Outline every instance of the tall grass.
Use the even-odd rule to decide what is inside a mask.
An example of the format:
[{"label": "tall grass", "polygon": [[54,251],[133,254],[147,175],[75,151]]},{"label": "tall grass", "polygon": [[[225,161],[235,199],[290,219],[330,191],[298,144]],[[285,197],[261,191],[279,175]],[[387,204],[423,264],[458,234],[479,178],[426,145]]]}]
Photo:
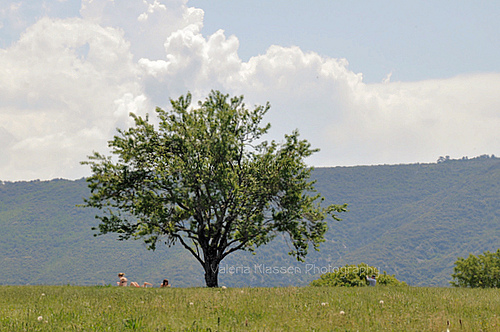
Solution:
[{"label": "tall grass", "polygon": [[0,286],[0,331],[235,331],[447,331],[500,331],[500,294],[498,290],[476,289],[397,287],[329,288],[315,287],[207,289],[203,288],[175,289],[144,289],[111,287],[42,286]]}]

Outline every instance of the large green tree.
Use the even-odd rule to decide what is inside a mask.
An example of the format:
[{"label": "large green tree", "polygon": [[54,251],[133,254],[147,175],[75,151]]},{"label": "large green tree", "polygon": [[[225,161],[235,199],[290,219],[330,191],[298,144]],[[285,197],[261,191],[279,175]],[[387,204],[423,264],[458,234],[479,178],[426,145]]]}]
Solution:
[{"label": "large green tree", "polygon": [[314,190],[313,182],[309,180],[311,170],[303,160],[315,152],[306,140],[301,140],[297,131],[285,136],[283,143],[265,141],[261,137],[268,132],[270,125],[259,125],[270,106],[256,106],[252,111],[246,108],[242,97],[232,97],[213,90],[206,99],[195,108],[191,106],[191,93],[172,101],[170,112],[157,108],[158,123],[156,127],[149,119],[131,114],[136,124],[127,130],[118,130],[118,134],[109,143],[112,156],[95,153],[84,164],[90,165],[93,174],[88,178],[91,195],[85,202],[86,206],[100,209],[98,230],[100,234],[117,233],[120,240],[143,238],[152,250],[160,241],[170,245],[180,242],[204,267],[206,286],[218,287],[218,265],[228,255],[239,250],[252,250],[271,241],[277,233],[287,233],[293,245],[291,253],[300,260],[306,255],[310,244],[317,249],[327,229],[326,218],[328,214],[337,219],[337,213],[345,211],[346,205],[322,205],[323,197]]},{"label": "large green tree", "polygon": [[470,254],[468,258],[459,257],[455,263],[454,272],[452,275],[453,280],[450,282],[452,286],[457,287],[486,288],[500,288],[500,248],[494,253],[487,251],[477,256]]}]

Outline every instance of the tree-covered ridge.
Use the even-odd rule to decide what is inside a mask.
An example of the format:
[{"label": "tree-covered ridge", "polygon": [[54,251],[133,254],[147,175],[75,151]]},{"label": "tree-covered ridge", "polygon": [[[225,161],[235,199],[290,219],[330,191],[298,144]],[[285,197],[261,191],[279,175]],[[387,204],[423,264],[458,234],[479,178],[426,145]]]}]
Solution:
[{"label": "tree-covered ridge", "polygon": [[[268,246],[257,249],[255,255],[246,253],[225,259],[221,264],[220,285],[246,286],[306,285],[319,276],[329,266],[339,267],[363,262],[380,269],[411,285],[449,285],[454,264],[458,257],[468,257],[470,253],[477,255],[487,250],[494,252],[499,248],[500,228],[500,158],[481,157],[465,160],[453,160],[430,164],[391,165],[324,168],[316,168],[311,177],[317,180],[316,189],[325,196],[326,202],[348,203],[349,212],[342,215],[342,222],[329,220],[329,228],[319,252],[312,252],[302,265],[286,254],[290,246],[279,237]],[[94,218],[95,212],[77,207],[89,193],[85,179],[73,181],[59,179],[50,181],[4,182],[0,185],[0,269],[0,284],[89,284],[114,283],[118,272],[125,272],[131,281],[158,283],[167,276],[174,286],[203,286],[202,271],[194,259],[177,247],[158,246],[157,252],[146,251],[139,241],[117,241],[114,235],[94,237],[91,228],[99,223]],[[273,273],[272,267],[300,267],[293,273]],[[306,273],[306,264],[312,268]]]},{"label": "tree-covered ridge", "polygon": [[[89,193],[85,179],[73,181],[59,179],[50,181],[4,182],[0,187],[0,222],[2,229],[0,236],[0,284],[78,284],[85,285],[114,283],[117,273],[123,270],[131,277],[139,281],[160,280],[164,277],[166,263],[158,259],[165,251],[145,252],[139,243],[129,243],[119,242],[113,237],[94,237],[94,232],[90,229],[98,224],[94,217],[96,212],[77,207]],[[182,280],[182,276],[176,273],[190,273],[190,266],[182,271],[180,261],[175,259],[179,254],[174,250],[170,252],[170,266],[174,267],[170,275],[173,279]]]},{"label": "tree-covered ridge", "polygon": [[[336,234],[330,234],[338,246],[336,254],[339,260],[346,263],[362,261],[393,273],[401,280],[424,285],[444,285],[451,279],[452,267],[456,257],[489,250],[496,250],[500,233],[500,158],[482,156],[473,159],[448,160],[434,164],[393,165],[339,168],[328,177],[328,169],[317,169],[318,189],[325,193],[327,199],[337,199],[341,195],[349,204],[349,212],[342,223],[336,225]],[[323,186],[337,188],[330,191],[334,196],[328,196]]]}]

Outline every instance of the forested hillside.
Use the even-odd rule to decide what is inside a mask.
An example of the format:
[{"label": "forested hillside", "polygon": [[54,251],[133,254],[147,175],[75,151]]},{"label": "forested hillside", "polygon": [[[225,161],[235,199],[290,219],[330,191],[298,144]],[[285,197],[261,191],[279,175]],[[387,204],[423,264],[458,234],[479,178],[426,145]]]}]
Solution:
[{"label": "forested hillside", "polygon": [[349,202],[350,210],[342,222],[332,227],[329,233],[330,237],[337,245],[326,246],[332,255],[337,255],[338,262],[364,262],[396,274],[400,280],[406,280],[412,284],[427,285],[447,285],[456,257],[480,253],[486,250],[495,250],[500,247],[500,158],[482,157],[469,160],[448,160],[435,164],[421,164],[394,166],[375,166],[346,168],[318,169],[315,174],[318,180],[317,188],[325,193],[329,200]]},{"label": "forested hillside", "polygon": [[158,281],[165,277],[167,270],[170,278],[183,281],[183,274],[190,274],[189,285],[202,285],[201,270],[194,273],[192,269],[194,264],[184,264],[184,251],[176,247],[168,249],[162,246],[155,252],[149,251],[138,241],[119,242],[112,236],[93,236],[96,232],[90,229],[98,224],[94,217],[95,211],[78,207],[89,194],[85,180],[69,181],[59,180],[6,183],[0,186],[0,222],[2,229],[0,236],[0,284],[78,284],[82,285],[115,283],[118,272],[124,271],[135,281]]},{"label": "forested hillside", "polygon": [[[255,254],[241,253],[228,256],[221,264],[220,284],[230,286],[256,286],[305,285],[322,273],[343,265],[363,262],[381,269],[412,285],[448,285],[453,265],[458,256],[481,253],[486,250],[495,250],[500,247],[500,158],[483,156],[474,159],[454,160],[443,158],[436,164],[395,165],[319,168],[312,173],[318,190],[333,204],[349,203],[349,212],[341,216],[343,220],[339,222],[329,221],[329,230],[319,252],[311,252],[305,263],[299,263],[287,254],[289,247],[285,239],[280,235],[270,244],[257,250]],[[131,280],[158,283],[167,276],[175,286],[203,286],[203,271],[197,262],[179,246],[160,246],[155,252],[149,251],[138,241],[119,241],[112,235],[94,237],[91,228],[97,225],[94,211],[76,206],[89,194],[85,179],[73,181],[59,179],[50,181],[6,182],[0,184],[0,284],[114,284],[118,272],[125,272]]]}]

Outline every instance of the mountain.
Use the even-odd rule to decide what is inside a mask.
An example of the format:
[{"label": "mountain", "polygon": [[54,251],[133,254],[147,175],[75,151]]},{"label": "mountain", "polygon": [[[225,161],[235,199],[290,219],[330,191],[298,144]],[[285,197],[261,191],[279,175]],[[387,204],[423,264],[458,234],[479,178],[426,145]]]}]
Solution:
[{"label": "mountain", "polygon": [[[500,158],[482,156],[477,158],[456,160],[441,157],[438,163],[424,164],[316,168],[312,174],[317,190],[325,196],[327,203],[348,203],[349,212],[341,215],[342,221],[328,220],[329,229],[319,252],[311,251],[305,262],[300,263],[287,254],[290,245],[281,234],[270,244],[257,249],[255,253],[241,252],[229,256],[221,263],[220,284],[230,286],[272,286],[305,285],[322,274],[349,264],[368,263],[412,285],[447,286],[457,258],[500,248]],[[176,286],[203,286],[203,270],[197,261],[179,245],[169,247],[160,245],[156,251],[149,251],[141,241],[117,241],[115,235],[95,236],[91,228],[97,226],[96,211],[78,206],[89,193],[85,179],[74,181],[58,179],[52,181],[0,182],[0,284],[115,284],[118,272],[125,272],[131,281],[158,283],[166,277]]]},{"label": "mountain", "polygon": [[345,215],[344,221],[331,228],[330,238],[341,245],[330,251],[330,255],[338,255],[338,262],[352,263],[361,261],[395,274],[400,279],[416,285],[447,285],[457,257],[481,253],[486,250],[496,250],[500,245],[500,159],[483,157],[470,160],[448,160],[435,164],[424,164],[344,168],[336,169],[333,175],[328,169],[317,170],[318,190],[328,194],[327,199],[331,201],[344,200],[350,204],[350,212]]}]

